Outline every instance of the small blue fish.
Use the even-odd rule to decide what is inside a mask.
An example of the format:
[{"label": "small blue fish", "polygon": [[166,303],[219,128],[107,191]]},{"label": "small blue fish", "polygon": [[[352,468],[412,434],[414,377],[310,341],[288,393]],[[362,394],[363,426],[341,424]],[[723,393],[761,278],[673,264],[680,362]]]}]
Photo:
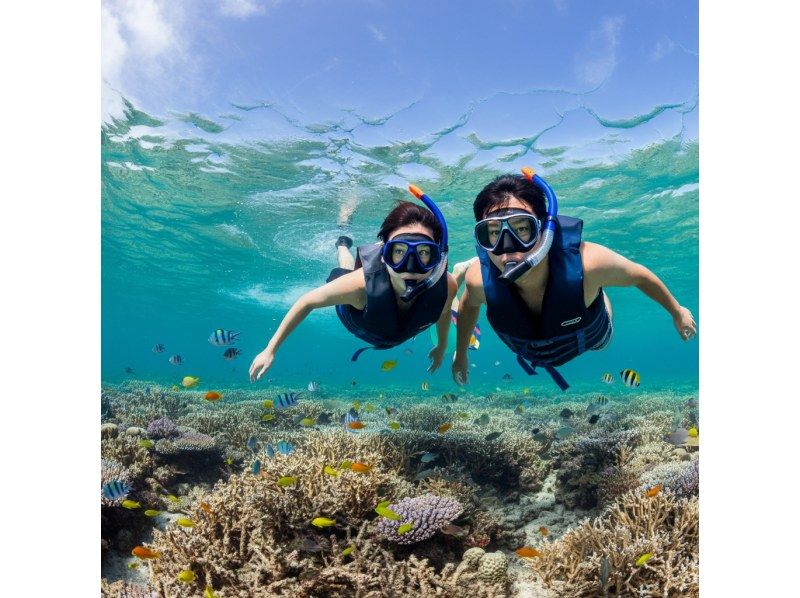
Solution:
[{"label": "small blue fish", "polygon": [[183,362],[183,358],[179,355],[175,354],[177,355],[174,355],[169,358],[169,362],[173,365],[181,365]]},{"label": "small blue fish", "polygon": [[283,409],[288,408],[293,406],[297,403],[300,393],[284,393],[276,396],[276,397],[273,401],[273,407],[276,409]]},{"label": "small blue fish", "polygon": [[211,345],[218,346],[225,346],[236,342],[240,333],[238,332],[221,329],[216,329],[210,336],[208,340]]},{"label": "small blue fish", "polygon": [[231,348],[227,349],[223,354],[224,359],[228,360],[232,360],[236,358],[241,352],[241,350],[232,346]]},{"label": "small blue fish", "polygon": [[271,459],[275,457],[275,452],[271,444],[267,444],[265,451],[267,457]]},{"label": "small blue fish", "polygon": [[279,453],[283,455],[288,455],[294,452],[294,446],[290,443],[286,441],[279,441],[277,445]]},{"label": "small blue fish", "polygon": [[152,351],[157,354],[159,353],[163,353],[165,351],[165,347],[163,344],[159,343],[152,348]]},{"label": "small blue fish", "polygon": [[252,435],[250,436],[249,436],[246,442],[246,447],[250,450],[254,452],[256,451],[257,447],[257,439]]},{"label": "small blue fish", "polygon": [[260,473],[261,469],[261,462],[258,458],[253,462],[252,467],[252,471],[253,475],[257,475]]},{"label": "small blue fish", "polygon": [[130,491],[132,487],[129,483],[124,482],[120,480],[113,480],[103,486],[102,490],[103,496],[109,500],[115,501],[126,497]]}]

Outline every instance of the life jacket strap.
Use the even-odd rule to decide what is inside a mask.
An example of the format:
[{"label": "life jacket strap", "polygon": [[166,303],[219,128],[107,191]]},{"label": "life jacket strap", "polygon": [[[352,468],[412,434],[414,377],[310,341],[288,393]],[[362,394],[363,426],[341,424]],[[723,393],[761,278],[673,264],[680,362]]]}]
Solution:
[{"label": "life jacket strap", "polygon": [[552,366],[544,364],[537,364],[532,361],[529,363],[519,354],[517,354],[517,361],[527,374],[532,375],[537,375],[536,369],[537,365],[543,367],[562,391],[566,391],[569,387],[569,385],[562,375]]}]

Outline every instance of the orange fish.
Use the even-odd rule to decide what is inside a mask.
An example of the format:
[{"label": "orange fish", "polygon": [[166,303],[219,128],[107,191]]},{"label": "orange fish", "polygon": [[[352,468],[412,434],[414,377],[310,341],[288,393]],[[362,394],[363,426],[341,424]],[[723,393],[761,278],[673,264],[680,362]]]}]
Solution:
[{"label": "orange fish", "polygon": [[205,395],[205,400],[210,401],[216,401],[222,398],[222,394],[219,393],[214,391],[208,391]]},{"label": "orange fish", "polygon": [[440,433],[444,433],[448,431],[452,426],[452,424],[448,422],[438,427],[438,432]]},{"label": "orange fish", "polygon": [[542,536],[547,536],[549,533],[548,529],[545,526],[541,526],[538,531],[539,531]]},{"label": "orange fish", "polygon": [[350,429],[354,429],[356,430],[365,428],[366,426],[363,422],[357,421],[352,421],[347,424]]},{"label": "orange fish", "polygon": [[518,556],[528,558],[541,556],[541,552],[534,548],[523,546],[523,547],[516,549],[515,552]]},{"label": "orange fish", "polygon": [[662,489],[662,484],[658,484],[646,491],[645,496],[649,498],[655,497],[656,496],[660,493]]},{"label": "orange fish", "polygon": [[350,469],[355,472],[362,473],[366,473],[372,470],[373,466],[370,466],[359,462],[355,462],[350,465]]},{"label": "orange fish", "polygon": [[199,506],[206,514],[212,514],[212,510],[210,506],[205,502],[201,502],[200,501]]},{"label": "orange fish", "polygon": [[132,551],[132,555],[137,557],[141,559],[151,559],[158,558],[161,554],[143,546],[136,546]]}]

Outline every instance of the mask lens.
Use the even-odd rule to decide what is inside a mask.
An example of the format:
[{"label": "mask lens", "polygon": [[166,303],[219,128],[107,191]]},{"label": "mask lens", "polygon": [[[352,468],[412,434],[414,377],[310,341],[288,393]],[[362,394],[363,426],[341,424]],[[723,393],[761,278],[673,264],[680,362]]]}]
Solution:
[{"label": "mask lens", "polygon": [[418,258],[420,262],[423,266],[428,266],[431,262],[433,255],[432,251],[431,246],[421,245],[416,248],[416,253]]},{"label": "mask lens", "polygon": [[536,222],[534,218],[526,216],[522,216],[520,217],[513,217],[508,219],[508,224],[519,239],[521,241],[526,244],[535,239],[535,234],[538,233],[538,227],[536,227]]},{"label": "mask lens", "polygon": [[408,244],[396,242],[391,244],[391,248],[389,252],[389,259],[392,264],[396,266],[400,264],[406,255],[409,248]]}]

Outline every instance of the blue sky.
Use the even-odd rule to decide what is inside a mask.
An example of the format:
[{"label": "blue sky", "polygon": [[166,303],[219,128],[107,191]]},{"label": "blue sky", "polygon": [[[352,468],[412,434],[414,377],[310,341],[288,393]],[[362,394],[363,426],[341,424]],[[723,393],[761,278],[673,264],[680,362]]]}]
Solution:
[{"label": "blue sky", "polygon": [[[574,107],[587,107],[600,119],[619,121],[644,115],[663,105],[695,106],[697,95],[697,2],[641,1],[595,2],[502,0],[490,2],[227,0],[104,0],[102,10],[103,114],[119,111],[117,90],[144,111],[160,116],[193,111],[215,121],[224,115],[250,116],[236,106],[269,106],[302,124],[382,119],[400,110],[396,123],[381,135],[411,138],[452,126],[455,119],[468,113],[471,124],[468,130],[488,139],[514,138],[518,120],[542,121],[533,128],[540,130]],[[289,134],[292,128],[278,119],[265,130],[252,129],[253,134]],[[696,109],[688,126],[690,137],[696,138]]]}]

